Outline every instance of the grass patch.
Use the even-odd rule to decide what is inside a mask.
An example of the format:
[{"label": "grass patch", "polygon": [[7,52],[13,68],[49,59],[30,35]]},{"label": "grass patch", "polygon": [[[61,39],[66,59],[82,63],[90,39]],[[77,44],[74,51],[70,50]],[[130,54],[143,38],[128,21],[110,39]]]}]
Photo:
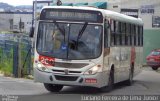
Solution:
[{"label": "grass patch", "polygon": [[0,50],[0,71],[6,76],[11,76],[12,75],[13,67],[13,50],[12,48],[9,52],[5,52],[1,47]]}]

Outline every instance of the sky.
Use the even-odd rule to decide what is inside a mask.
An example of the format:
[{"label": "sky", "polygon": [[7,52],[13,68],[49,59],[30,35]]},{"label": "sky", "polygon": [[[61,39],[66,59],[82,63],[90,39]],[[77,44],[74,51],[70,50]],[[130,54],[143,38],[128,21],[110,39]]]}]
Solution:
[{"label": "sky", "polygon": [[32,5],[33,1],[34,0],[0,0],[0,2],[7,3],[14,6],[23,5]]}]

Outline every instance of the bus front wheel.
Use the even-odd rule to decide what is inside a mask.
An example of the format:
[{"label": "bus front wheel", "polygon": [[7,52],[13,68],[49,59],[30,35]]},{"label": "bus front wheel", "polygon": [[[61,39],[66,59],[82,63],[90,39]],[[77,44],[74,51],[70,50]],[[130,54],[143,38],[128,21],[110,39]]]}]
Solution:
[{"label": "bus front wheel", "polygon": [[114,87],[114,69],[111,69],[109,77],[108,84],[107,86],[101,88],[101,91],[106,92],[110,92]]},{"label": "bus front wheel", "polygon": [[157,67],[152,67],[153,70],[157,70],[159,68]]},{"label": "bus front wheel", "polygon": [[44,86],[48,91],[53,92],[59,92],[61,89],[62,91],[63,85],[57,85],[44,83]]}]

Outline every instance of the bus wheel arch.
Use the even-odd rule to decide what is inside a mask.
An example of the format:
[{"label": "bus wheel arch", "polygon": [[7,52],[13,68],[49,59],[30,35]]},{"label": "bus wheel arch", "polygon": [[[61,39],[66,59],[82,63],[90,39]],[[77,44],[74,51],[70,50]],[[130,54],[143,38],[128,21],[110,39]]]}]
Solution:
[{"label": "bus wheel arch", "polygon": [[134,63],[132,63],[130,67],[130,73],[132,73],[134,77]]},{"label": "bus wheel arch", "polygon": [[114,81],[114,69],[115,71],[114,65],[112,65],[110,71],[108,83],[108,86],[111,86],[111,89],[113,89]]},{"label": "bus wheel arch", "polygon": [[130,79],[126,80],[126,85],[131,86],[133,82],[134,72],[134,63],[131,63],[129,71],[129,78]]},{"label": "bus wheel arch", "polygon": [[56,85],[52,84],[44,83],[44,87],[47,88],[45,89],[51,92],[59,92],[61,89],[62,91],[63,85]]},{"label": "bus wheel arch", "polygon": [[114,64],[112,64],[110,68],[110,71],[114,71]]},{"label": "bus wheel arch", "polygon": [[108,78],[108,82],[106,86],[101,88],[101,91],[108,92],[110,92],[114,87],[114,65],[111,65],[109,74],[107,80]]}]

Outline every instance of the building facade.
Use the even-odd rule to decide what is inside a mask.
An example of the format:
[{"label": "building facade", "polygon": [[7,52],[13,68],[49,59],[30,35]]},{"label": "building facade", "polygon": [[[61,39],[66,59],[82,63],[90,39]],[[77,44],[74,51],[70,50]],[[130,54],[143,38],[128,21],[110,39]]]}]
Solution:
[{"label": "building facade", "polygon": [[[121,2],[116,4],[119,6],[119,11],[124,8],[125,9],[137,9],[138,11],[138,17],[142,18],[142,19],[144,23],[144,64],[146,61],[145,59],[148,54],[149,54],[151,50],[155,49],[160,48],[160,43],[159,39],[160,35],[160,0],[121,0]],[[112,9],[114,10],[113,7],[109,9],[113,10]]]},{"label": "building facade", "polygon": [[0,12],[0,31],[8,31],[13,28],[12,27],[13,23],[12,25],[13,19],[13,13],[10,13]]},{"label": "building facade", "polygon": [[0,12],[0,31],[7,31],[20,32],[29,33],[30,29],[30,28],[32,25],[32,12]]}]

